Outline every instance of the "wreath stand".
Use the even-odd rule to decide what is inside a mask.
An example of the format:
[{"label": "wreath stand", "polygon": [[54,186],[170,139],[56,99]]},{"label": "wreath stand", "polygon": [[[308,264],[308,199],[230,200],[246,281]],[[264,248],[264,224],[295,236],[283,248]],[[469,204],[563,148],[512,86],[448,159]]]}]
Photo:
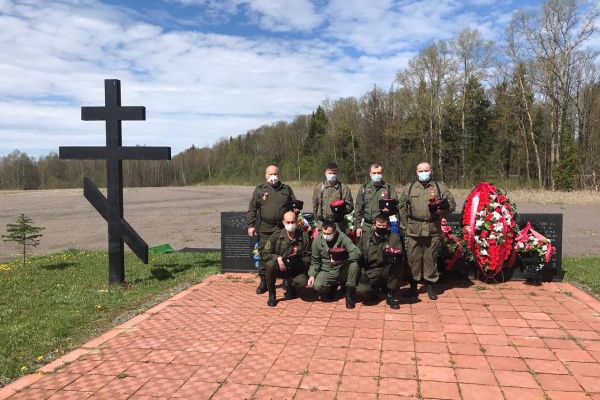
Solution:
[{"label": "wreath stand", "polygon": [[492,276],[486,276],[474,262],[469,262],[470,267],[468,277],[471,280],[477,280],[484,283],[489,284],[496,284],[503,283],[510,279],[512,275],[512,269],[510,274],[508,273],[505,275],[506,266],[501,269],[496,275]]}]

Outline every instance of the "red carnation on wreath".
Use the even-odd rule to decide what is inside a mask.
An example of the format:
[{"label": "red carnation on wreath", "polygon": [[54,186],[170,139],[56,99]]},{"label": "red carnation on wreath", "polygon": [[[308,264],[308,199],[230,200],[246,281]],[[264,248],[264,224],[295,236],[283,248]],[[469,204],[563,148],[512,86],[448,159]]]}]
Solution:
[{"label": "red carnation on wreath", "polygon": [[474,262],[483,274],[485,279],[493,277],[501,271],[506,261],[512,252],[516,226],[514,219],[516,208],[501,190],[489,182],[481,182],[468,196],[463,207],[462,218],[462,249],[467,260]]}]

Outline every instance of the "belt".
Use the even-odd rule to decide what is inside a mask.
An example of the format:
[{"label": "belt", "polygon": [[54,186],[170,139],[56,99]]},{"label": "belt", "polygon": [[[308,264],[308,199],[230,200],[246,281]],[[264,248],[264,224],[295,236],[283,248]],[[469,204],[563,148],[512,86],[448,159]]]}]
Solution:
[{"label": "belt", "polygon": [[278,228],[282,228],[284,227],[282,222],[273,222],[264,220],[261,222],[263,222],[269,225],[274,226]]},{"label": "belt", "polygon": [[419,222],[434,222],[436,218],[418,218],[411,216],[409,216],[410,219]]}]

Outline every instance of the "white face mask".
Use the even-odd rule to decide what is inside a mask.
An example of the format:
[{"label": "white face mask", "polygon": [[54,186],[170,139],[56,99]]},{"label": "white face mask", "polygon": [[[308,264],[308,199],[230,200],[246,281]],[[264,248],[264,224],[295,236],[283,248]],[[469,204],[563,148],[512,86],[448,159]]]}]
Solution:
[{"label": "white face mask", "polygon": [[296,224],[292,223],[294,224],[284,224],[284,226],[287,232],[293,232],[295,231],[297,227]]},{"label": "white face mask", "polygon": [[373,174],[375,175],[371,175],[371,178],[372,182],[377,183],[382,181],[382,175],[380,174]]},{"label": "white face mask", "polygon": [[337,175],[335,174],[326,174],[326,178],[328,182],[333,182],[337,181]]},{"label": "white face mask", "polygon": [[423,182],[427,182],[430,178],[430,171],[426,171],[424,172],[420,172],[418,173],[418,177],[419,181]]},{"label": "white face mask", "polygon": [[335,233],[327,234],[322,233],[324,234],[322,234],[323,238],[327,241],[329,241],[333,240],[333,239],[335,235]]},{"label": "white face mask", "polygon": [[276,185],[279,181],[279,179],[277,175],[271,175],[267,178],[267,182],[271,184],[272,185]]}]

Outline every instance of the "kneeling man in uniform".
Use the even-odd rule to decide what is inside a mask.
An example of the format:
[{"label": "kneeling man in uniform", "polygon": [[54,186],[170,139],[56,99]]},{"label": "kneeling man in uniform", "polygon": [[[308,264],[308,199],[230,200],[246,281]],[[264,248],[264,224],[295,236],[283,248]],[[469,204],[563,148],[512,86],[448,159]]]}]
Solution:
[{"label": "kneeling man in uniform", "polygon": [[285,213],[282,221],[284,228],[277,231],[270,236],[265,245],[261,253],[261,259],[266,263],[266,277],[267,287],[269,295],[267,304],[272,307],[277,305],[275,283],[277,278],[281,278],[287,281],[287,289],[285,293],[285,298],[292,299],[297,297],[297,287],[306,287],[308,278],[307,272],[311,257],[309,238],[303,230],[297,228],[297,218],[293,210]]},{"label": "kneeling man in uniform", "polygon": [[395,233],[391,232],[389,217],[384,214],[380,214],[374,218],[373,228],[368,235],[362,235],[359,240],[358,246],[363,255],[363,267],[356,292],[371,299],[377,296],[380,288],[385,288],[387,304],[393,309],[399,309],[399,304],[395,297],[395,292],[399,289],[403,276],[403,269],[402,260],[403,256],[402,245],[402,239]]},{"label": "kneeling man in uniform", "polygon": [[331,300],[335,298],[335,293],[339,282],[345,287],[346,295],[346,308],[355,308],[355,294],[359,270],[358,260],[362,257],[360,251],[347,235],[336,230],[335,222],[330,220],[323,220],[321,234],[314,238],[312,245],[312,254],[309,272],[308,287],[314,287],[315,292],[327,293],[326,298]]}]

